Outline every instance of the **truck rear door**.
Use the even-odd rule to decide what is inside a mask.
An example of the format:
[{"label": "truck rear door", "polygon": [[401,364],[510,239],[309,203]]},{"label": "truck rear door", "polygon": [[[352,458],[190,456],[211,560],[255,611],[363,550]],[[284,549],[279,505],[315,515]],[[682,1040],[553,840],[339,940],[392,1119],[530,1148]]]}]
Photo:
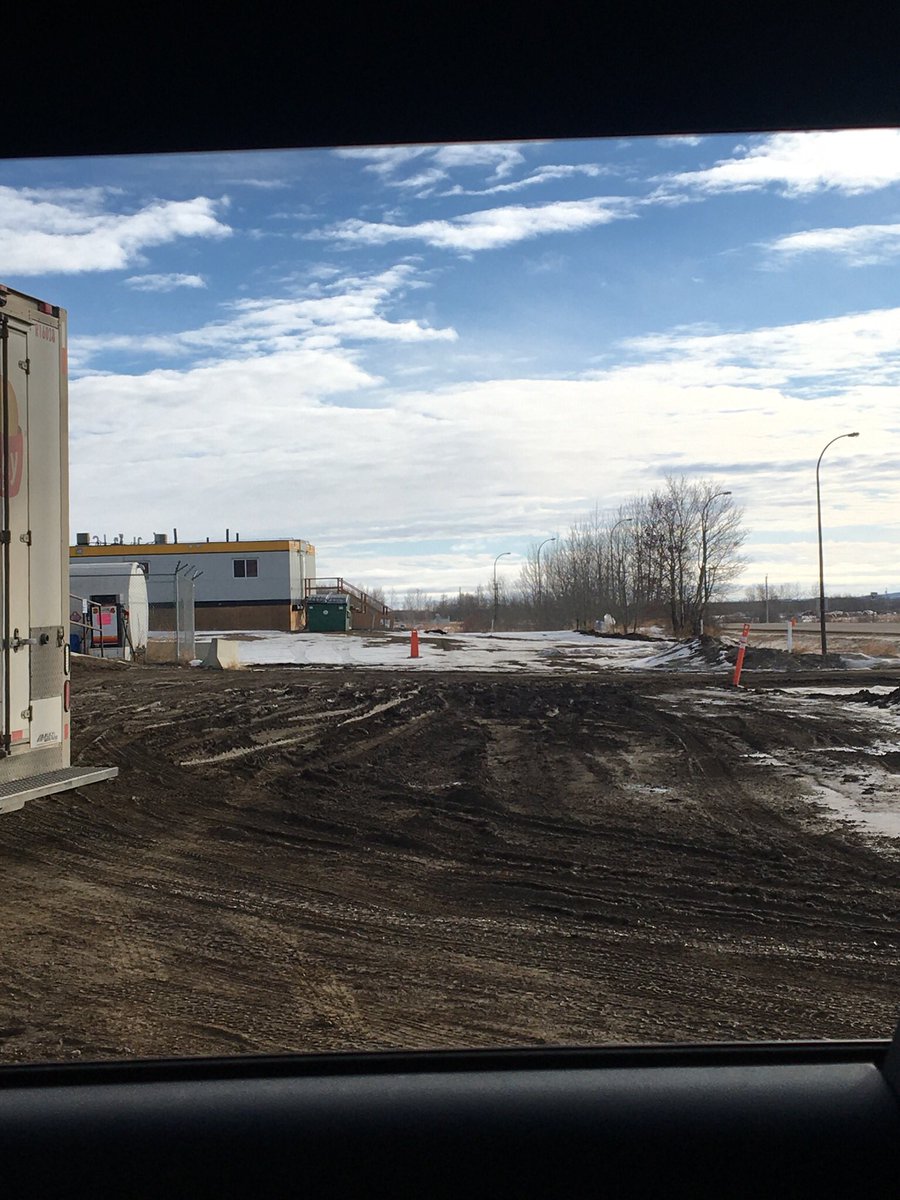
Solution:
[{"label": "truck rear door", "polygon": [[3,686],[0,690],[0,703],[3,709],[0,722],[7,751],[13,754],[29,746],[31,737],[30,672],[31,641],[29,580],[30,532],[28,451],[28,335],[7,318],[0,371],[0,499],[3,505],[4,540],[1,548],[5,560],[0,608],[3,639]]}]

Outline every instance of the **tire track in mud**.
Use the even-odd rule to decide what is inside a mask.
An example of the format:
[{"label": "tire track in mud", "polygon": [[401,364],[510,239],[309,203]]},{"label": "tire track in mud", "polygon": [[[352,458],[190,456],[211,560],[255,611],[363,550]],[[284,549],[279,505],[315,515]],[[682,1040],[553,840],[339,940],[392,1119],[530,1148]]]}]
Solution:
[{"label": "tire track in mud", "polygon": [[0,967],[9,986],[0,1004],[0,1053],[9,1058],[371,1047],[765,1036],[863,1036],[887,1032],[896,1006],[898,855],[815,818],[798,782],[762,762],[748,772],[745,754],[845,740],[865,744],[864,723],[786,719],[764,698],[746,696],[717,708],[724,689],[602,679],[595,673],[523,677],[401,675],[273,670],[220,674],[162,669],[90,671],[76,679],[76,754],[121,765],[119,780],[34,804],[0,825],[0,864],[12,903],[0,912]]}]

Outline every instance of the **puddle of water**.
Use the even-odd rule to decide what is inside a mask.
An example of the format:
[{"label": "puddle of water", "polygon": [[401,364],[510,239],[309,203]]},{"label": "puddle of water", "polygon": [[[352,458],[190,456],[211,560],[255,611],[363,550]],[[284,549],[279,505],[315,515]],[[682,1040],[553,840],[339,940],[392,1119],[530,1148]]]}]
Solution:
[{"label": "puddle of water", "polygon": [[890,809],[864,809],[851,797],[825,785],[817,784],[815,798],[819,802],[841,817],[861,826],[869,832],[900,838],[900,806]]}]

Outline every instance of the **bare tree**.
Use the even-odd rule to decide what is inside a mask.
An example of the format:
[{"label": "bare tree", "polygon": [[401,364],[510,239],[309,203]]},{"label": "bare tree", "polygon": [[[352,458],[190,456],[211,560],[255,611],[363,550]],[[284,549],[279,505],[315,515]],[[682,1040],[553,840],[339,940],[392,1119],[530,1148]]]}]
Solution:
[{"label": "bare tree", "polygon": [[406,594],[404,608],[409,618],[415,623],[424,619],[431,610],[431,603],[427,594],[422,588],[412,588]]},{"label": "bare tree", "polygon": [[707,610],[713,596],[721,592],[736,579],[744,563],[739,551],[746,535],[741,526],[742,510],[732,501],[731,494],[705,481],[696,486],[695,502],[699,507],[699,533],[697,590],[693,605],[692,624],[695,635],[702,633]]},{"label": "bare tree", "polygon": [[743,565],[739,552],[744,536],[741,511],[726,489],[711,481],[670,476],[649,495],[632,497],[613,512],[596,509],[548,547],[538,566],[538,544],[532,547],[520,572],[517,588],[503,598],[506,606],[522,605],[530,622],[552,620],[585,628],[610,611],[626,630],[648,616],[668,619],[675,634],[701,633],[709,605],[733,583]]}]

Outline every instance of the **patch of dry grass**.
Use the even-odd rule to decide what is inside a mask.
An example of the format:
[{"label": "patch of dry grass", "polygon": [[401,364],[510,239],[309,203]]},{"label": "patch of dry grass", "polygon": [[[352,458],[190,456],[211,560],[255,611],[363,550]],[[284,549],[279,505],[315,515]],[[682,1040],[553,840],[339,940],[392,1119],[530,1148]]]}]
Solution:
[{"label": "patch of dry grass", "polygon": [[881,640],[860,638],[860,643],[864,653],[868,654],[874,657],[890,657],[892,658],[900,656],[900,644],[898,644],[898,639],[885,639]]}]

